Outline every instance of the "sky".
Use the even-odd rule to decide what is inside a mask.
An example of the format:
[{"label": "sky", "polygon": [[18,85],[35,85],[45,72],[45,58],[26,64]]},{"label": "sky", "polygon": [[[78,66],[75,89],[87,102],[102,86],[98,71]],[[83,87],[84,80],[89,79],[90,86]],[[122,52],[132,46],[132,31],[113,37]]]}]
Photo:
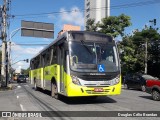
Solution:
[{"label": "sky", "polygon": [[[84,0],[11,0],[11,4],[10,8],[9,13],[11,16],[15,16],[9,19],[10,23],[9,29],[8,36],[14,34],[16,30],[20,28],[21,26],[21,20],[32,21],[38,22],[53,23],[54,25],[54,39],[39,38],[27,37],[23,37],[21,36],[21,32],[20,30],[16,32],[16,34],[12,37],[11,42],[12,40],[11,54],[13,67],[14,69],[18,68],[22,68],[25,69],[29,67],[29,63],[20,60],[29,59],[30,59],[46,46],[42,44],[48,44],[52,42],[56,38],[58,33],[62,28],[63,24],[69,24],[81,26],[82,31],[84,28]],[[153,25],[148,21],[150,20],[157,19],[157,23],[156,27],[160,27],[160,0],[111,0],[111,11],[110,15],[113,16],[117,16],[123,13],[124,14],[130,16],[132,25],[125,30],[126,35],[127,34],[132,34],[132,32],[136,29],[143,29],[145,25]],[[22,45],[18,45],[20,44],[41,44],[41,45],[34,46],[28,45],[29,46]],[[2,5],[3,0],[0,0],[0,5]],[[16,64],[13,64],[18,61],[21,61]],[[71,12],[63,12],[65,11],[73,11]],[[141,3],[137,5],[136,3]]]}]

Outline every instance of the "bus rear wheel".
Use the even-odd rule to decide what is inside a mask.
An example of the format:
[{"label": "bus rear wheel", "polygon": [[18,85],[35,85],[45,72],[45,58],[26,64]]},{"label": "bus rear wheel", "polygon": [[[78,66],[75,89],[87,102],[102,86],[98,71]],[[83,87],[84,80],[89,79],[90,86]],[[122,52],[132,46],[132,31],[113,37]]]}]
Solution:
[{"label": "bus rear wheel", "polygon": [[51,96],[56,99],[59,99],[58,89],[56,83],[52,83],[51,86]]},{"label": "bus rear wheel", "polygon": [[34,82],[34,90],[37,91],[37,85],[35,81]]}]

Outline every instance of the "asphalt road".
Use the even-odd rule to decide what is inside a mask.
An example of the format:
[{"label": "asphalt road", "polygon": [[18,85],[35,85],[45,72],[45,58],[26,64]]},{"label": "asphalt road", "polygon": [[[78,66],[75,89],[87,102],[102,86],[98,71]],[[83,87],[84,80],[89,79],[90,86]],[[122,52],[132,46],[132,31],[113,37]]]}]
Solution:
[{"label": "asphalt road", "polygon": [[[117,96],[101,97],[96,98],[98,99],[86,98],[69,98],[63,97],[59,100],[54,99],[50,96],[50,92],[41,90],[37,91],[35,91],[32,85],[23,83],[16,86],[18,87],[11,92],[15,93],[10,96],[10,97],[15,105],[17,107],[10,109],[8,105],[8,110],[34,111],[67,111],[65,112],[53,112],[59,117],[53,117],[39,118],[37,119],[39,120],[58,119],[63,120],[61,119],[70,120],[86,120],[84,119],[91,120],[103,119],[106,120],[106,119],[113,120],[122,120],[120,119],[127,120],[159,120],[159,118],[153,117],[105,117],[101,116],[100,113],[104,114],[109,114],[107,115],[114,113],[114,111],[119,111],[126,113],[126,111],[156,111],[160,111],[160,101],[153,101],[151,95],[141,91],[135,90],[128,90],[122,89],[122,94]],[[38,118],[22,118],[28,120],[29,119],[36,119]],[[105,112],[103,113],[103,111],[113,111],[113,112],[109,113]],[[18,120],[23,119],[21,118],[16,118],[16,120]],[[92,116],[100,116],[102,117],[90,117]],[[85,115],[85,117],[80,117],[81,115]],[[51,113],[49,112],[46,114],[51,115]],[[69,117],[65,117],[68,116],[67,112],[69,115]],[[7,107],[4,109],[7,110]],[[81,111],[82,112],[77,112],[77,111]],[[73,112],[69,112],[70,111],[74,111]],[[61,117],[58,116],[63,116]],[[77,116],[75,117],[72,116]]]}]

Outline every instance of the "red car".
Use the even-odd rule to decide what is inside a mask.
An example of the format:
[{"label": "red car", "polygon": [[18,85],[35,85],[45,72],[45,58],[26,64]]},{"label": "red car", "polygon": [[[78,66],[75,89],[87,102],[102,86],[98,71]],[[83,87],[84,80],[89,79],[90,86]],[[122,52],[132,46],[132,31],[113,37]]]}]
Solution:
[{"label": "red car", "polygon": [[158,101],[160,100],[160,80],[156,79],[158,80],[147,80],[146,85],[146,92],[151,94],[153,99],[153,100]]}]

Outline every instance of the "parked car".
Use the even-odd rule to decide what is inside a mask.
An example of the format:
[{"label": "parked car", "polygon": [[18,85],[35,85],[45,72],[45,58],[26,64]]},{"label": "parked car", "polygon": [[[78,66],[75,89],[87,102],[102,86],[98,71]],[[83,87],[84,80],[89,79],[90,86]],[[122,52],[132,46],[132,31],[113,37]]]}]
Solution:
[{"label": "parked car", "polygon": [[29,75],[24,75],[26,76],[26,80],[29,80]]},{"label": "parked car", "polygon": [[19,75],[17,78],[17,83],[23,83],[21,82],[26,83],[26,76],[24,75]]},{"label": "parked car", "polygon": [[146,85],[146,92],[152,95],[153,100],[158,101],[160,100],[160,80],[158,79],[156,80],[147,80]]},{"label": "parked car", "polygon": [[127,89],[131,88],[138,89],[144,91],[146,90],[146,81],[151,80],[156,80],[158,79],[150,75],[141,74],[135,73],[137,74],[127,74],[124,79],[124,87]]}]

